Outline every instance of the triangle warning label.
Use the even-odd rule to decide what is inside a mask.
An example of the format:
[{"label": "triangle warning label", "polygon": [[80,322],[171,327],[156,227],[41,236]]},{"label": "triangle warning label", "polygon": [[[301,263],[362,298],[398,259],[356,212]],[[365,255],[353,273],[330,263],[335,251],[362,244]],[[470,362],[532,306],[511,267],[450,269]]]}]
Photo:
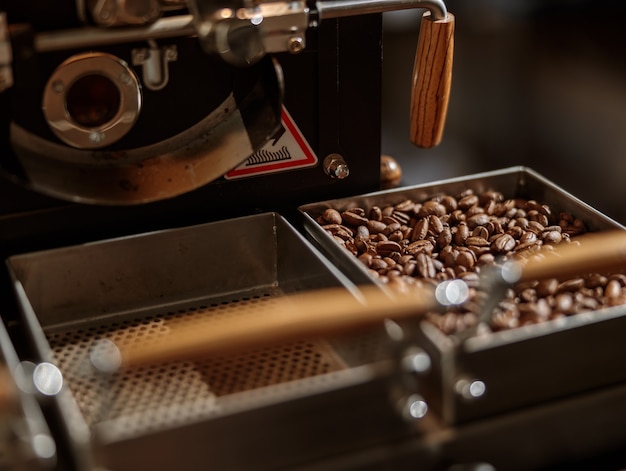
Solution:
[{"label": "triangle warning label", "polygon": [[283,105],[281,116],[281,122],[282,126],[278,133],[272,139],[240,165],[224,175],[224,179],[233,179],[264,174],[276,173],[282,171],[315,166],[319,160],[288,112]]}]

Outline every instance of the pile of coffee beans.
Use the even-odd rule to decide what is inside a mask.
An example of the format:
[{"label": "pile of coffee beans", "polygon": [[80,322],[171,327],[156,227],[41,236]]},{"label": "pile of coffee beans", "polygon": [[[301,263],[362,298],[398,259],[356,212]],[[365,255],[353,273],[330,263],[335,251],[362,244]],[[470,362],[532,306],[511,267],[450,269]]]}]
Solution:
[{"label": "pile of coffee beans", "polygon": [[406,200],[394,205],[349,208],[341,212],[332,208],[326,209],[316,220],[336,241],[365,265],[372,276],[385,283],[408,285],[439,282],[452,279],[463,279],[471,289],[468,301],[443,313],[428,313],[427,318],[445,333],[451,334],[474,327],[480,333],[509,329],[615,305],[626,303],[626,275],[593,273],[567,280],[550,279],[525,283],[512,287],[494,311],[488,324],[476,325],[485,294],[479,285],[481,269],[504,261],[511,257],[531,256],[560,244],[575,243],[575,237],[588,231],[585,222],[566,212],[554,213],[549,206],[531,199],[505,199],[501,192],[487,191],[480,193],[468,190],[458,195],[439,195],[421,202]]}]

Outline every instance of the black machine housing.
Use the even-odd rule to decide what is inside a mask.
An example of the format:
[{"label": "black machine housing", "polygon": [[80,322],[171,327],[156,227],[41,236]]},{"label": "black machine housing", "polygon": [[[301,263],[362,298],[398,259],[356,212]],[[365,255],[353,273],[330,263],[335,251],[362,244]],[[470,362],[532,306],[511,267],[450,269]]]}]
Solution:
[{"label": "black machine housing", "polygon": [[[48,52],[28,54],[34,35],[42,31],[83,27],[72,1],[54,2],[10,2],[4,7],[11,30],[20,32],[13,38],[15,86],[0,94],[2,168],[12,177],[0,180],[0,244],[2,255],[133,233],[266,211],[290,212],[303,203],[377,190],[380,182],[380,122],[382,22],[380,13],[327,20],[317,29],[307,31],[306,48],[299,54],[280,53],[271,58],[279,63],[284,77],[283,103],[319,160],[313,167],[232,180],[221,178],[186,194],[147,204],[125,206],[78,204],[39,194],[28,188],[28,181],[11,178],[20,175],[19,161],[13,156],[8,128],[12,120],[45,140],[58,141],[46,126],[41,107],[43,86],[56,67],[70,56],[93,49]],[[113,152],[117,146],[148,144],[189,127],[211,110],[223,90],[221,77],[247,73],[245,69],[234,71],[220,59],[203,52],[196,37],[176,39],[179,52],[178,60],[170,64],[169,84],[161,91],[144,90],[144,109],[133,130],[118,143],[111,145]],[[350,176],[344,179],[333,179],[324,170],[322,163],[328,154],[340,154],[350,166]],[[100,47],[97,51],[112,54],[130,63],[129,54],[133,43]],[[136,68],[135,73],[141,78],[142,69]]]}]

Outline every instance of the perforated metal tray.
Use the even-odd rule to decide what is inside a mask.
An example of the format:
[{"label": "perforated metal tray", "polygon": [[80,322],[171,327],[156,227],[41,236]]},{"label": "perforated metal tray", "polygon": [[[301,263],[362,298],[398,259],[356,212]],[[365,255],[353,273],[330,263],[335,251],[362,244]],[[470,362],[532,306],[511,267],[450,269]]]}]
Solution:
[{"label": "perforated metal tray", "polygon": [[[516,410],[528,406],[557,400],[579,393],[617,384],[626,380],[626,370],[614,366],[615,359],[626,356],[626,345],[620,337],[626,326],[626,306],[617,307],[573,316],[567,318],[471,338],[460,345],[429,323],[423,321],[415,333],[415,342],[430,353],[434,366],[430,376],[422,381],[422,390],[430,405],[441,414],[446,423],[456,424]],[[520,198],[533,199],[549,205],[555,212],[565,211],[575,215],[586,223],[590,232],[623,227],[530,169],[522,166],[505,169],[420,185],[304,205],[299,208],[304,220],[304,226],[310,239],[353,280],[378,282],[356,258],[337,243],[316,221],[326,208],[333,208],[342,211],[356,207],[365,208],[398,204],[408,199],[419,202],[440,194],[458,195],[469,188],[479,193],[489,190],[501,191],[505,198]],[[459,385],[474,383],[486,386],[485,394],[477,398],[469,398],[459,393]]]},{"label": "perforated metal tray", "polygon": [[[403,434],[407,429],[389,398],[387,356],[385,333],[375,333],[350,339],[316,339],[195,361],[171,362],[133,369],[114,376],[98,374],[90,367],[88,356],[96,341],[103,338],[127,342],[147,342],[166,333],[173,325],[232,314],[231,306],[238,305],[237,315],[262,315],[280,295],[336,285],[350,291],[356,287],[280,215],[271,213],[178,229],[11,257],[7,262],[28,329],[33,336],[41,357],[57,365],[64,377],[66,387],[56,398],[79,469],[89,469],[95,465],[118,471],[144,469],[158,470],[187,469],[275,469]],[[360,400],[354,401],[356,388]]]}]

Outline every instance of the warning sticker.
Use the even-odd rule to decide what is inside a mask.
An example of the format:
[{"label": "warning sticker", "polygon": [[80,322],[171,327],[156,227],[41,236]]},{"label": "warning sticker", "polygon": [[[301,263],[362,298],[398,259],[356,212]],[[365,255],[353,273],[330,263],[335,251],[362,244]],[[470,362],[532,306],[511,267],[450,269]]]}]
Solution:
[{"label": "warning sticker", "polygon": [[281,122],[282,126],[278,133],[263,147],[252,155],[244,162],[229,172],[224,176],[227,180],[257,175],[273,173],[300,168],[315,166],[319,160],[288,112],[283,105],[281,116]]}]

